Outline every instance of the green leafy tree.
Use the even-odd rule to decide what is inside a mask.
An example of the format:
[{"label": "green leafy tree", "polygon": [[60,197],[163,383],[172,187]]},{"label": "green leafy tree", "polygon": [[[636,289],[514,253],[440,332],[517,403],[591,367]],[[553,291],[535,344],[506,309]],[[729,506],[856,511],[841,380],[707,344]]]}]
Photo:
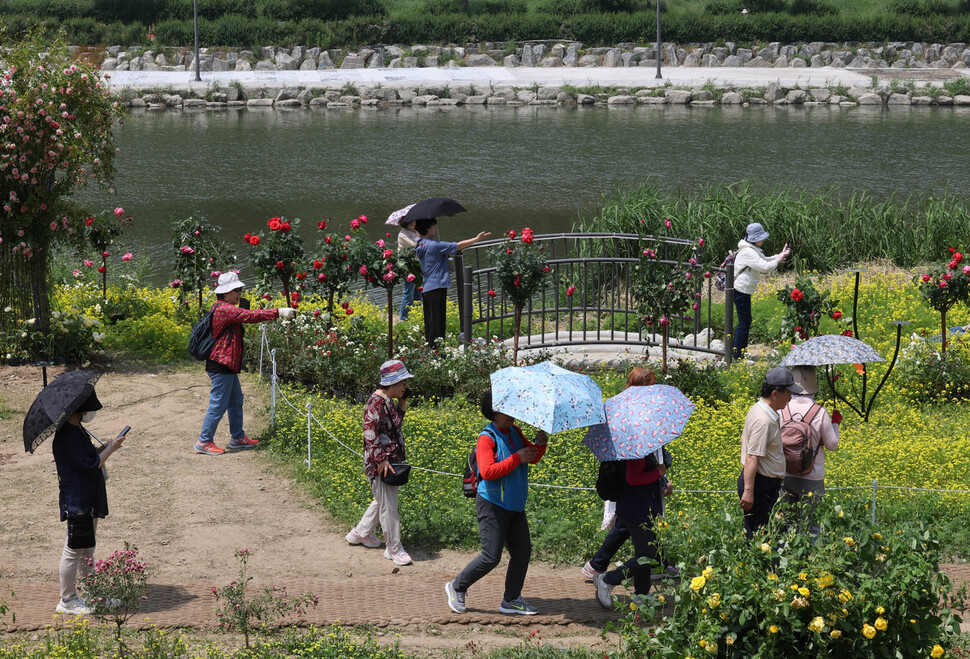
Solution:
[{"label": "green leafy tree", "polygon": [[102,83],[100,74],[92,65],[73,59],[62,36],[51,37],[37,27],[18,40],[9,39],[0,27],[0,195],[0,308],[11,307],[15,321],[34,317],[45,332],[49,324],[50,308],[49,274],[52,245],[58,240],[75,239],[86,213],[67,199],[79,188],[93,182],[105,186],[113,179],[115,151],[111,126],[123,117],[123,111]]},{"label": "green leafy tree", "polygon": [[959,303],[966,303],[970,298],[970,265],[964,264],[964,254],[953,248],[948,248],[952,258],[948,263],[936,266],[931,270],[913,278],[921,295],[931,307],[940,313],[942,338],[942,353],[946,353],[947,345],[947,333],[946,314],[954,306]]},{"label": "green leafy tree", "polygon": [[189,217],[174,223],[172,245],[175,252],[174,279],[170,286],[179,290],[180,303],[188,305],[188,295],[197,294],[198,307],[197,314],[201,317],[203,310],[203,293],[209,286],[210,281],[218,277],[221,271],[233,267],[236,262],[236,255],[233,249],[220,238],[221,228],[211,224],[204,218]]},{"label": "green leafy tree", "polygon": [[497,265],[496,277],[505,295],[512,301],[515,311],[514,322],[513,363],[517,363],[517,358],[522,312],[525,306],[541,288],[544,276],[550,271],[541,247],[534,245],[533,231],[527,227],[522,230],[521,237],[517,240],[515,230],[506,231],[508,242],[498,246],[493,250]]}]

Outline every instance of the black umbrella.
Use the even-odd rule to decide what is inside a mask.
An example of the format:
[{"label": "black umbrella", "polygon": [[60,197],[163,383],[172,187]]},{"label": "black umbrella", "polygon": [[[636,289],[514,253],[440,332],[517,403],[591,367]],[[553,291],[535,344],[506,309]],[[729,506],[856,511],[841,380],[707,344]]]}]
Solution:
[{"label": "black umbrella", "polygon": [[27,413],[23,426],[24,450],[32,453],[39,445],[52,435],[87,401],[94,395],[94,386],[101,374],[96,372],[79,370],[65,373],[56,378],[38,394]]},{"label": "black umbrella", "polygon": [[445,216],[452,216],[458,213],[467,211],[461,204],[454,200],[449,198],[430,198],[414,204],[408,212],[399,221],[399,223],[405,223],[423,219],[430,219]]}]

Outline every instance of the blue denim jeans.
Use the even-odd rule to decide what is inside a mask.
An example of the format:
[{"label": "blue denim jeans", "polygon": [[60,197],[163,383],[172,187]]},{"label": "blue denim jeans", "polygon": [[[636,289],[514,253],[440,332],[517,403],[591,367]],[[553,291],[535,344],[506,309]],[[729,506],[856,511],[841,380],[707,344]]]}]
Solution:
[{"label": "blue denim jeans", "polygon": [[208,410],[205,416],[198,442],[210,442],[214,440],[216,430],[224,414],[228,412],[231,439],[241,439],[246,436],[243,427],[243,407],[244,399],[238,375],[208,372],[212,384]]},{"label": "blue denim jeans", "polygon": [[735,330],[733,345],[733,358],[740,359],[743,351],[748,347],[749,333],[752,320],[751,303],[751,295],[737,291],[734,291],[734,303],[737,314],[738,321]]},{"label": "blue denim jeans", "polygon": [[413,302],[422,300],[422,296],[415,282],[405,282],[402,295],[400,313],[400,318],[402,321],[407,319],[409,307]]}]

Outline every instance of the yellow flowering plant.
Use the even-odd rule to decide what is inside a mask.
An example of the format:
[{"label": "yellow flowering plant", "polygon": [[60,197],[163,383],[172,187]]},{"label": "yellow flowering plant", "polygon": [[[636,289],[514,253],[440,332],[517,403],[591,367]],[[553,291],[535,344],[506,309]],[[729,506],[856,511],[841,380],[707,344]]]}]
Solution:
[{"label": "yellow flowering plant", "polygon": [[[644,649],[644,656],[678,658],[700,648],[720,647],[718,656],[776,658],[811,656],[838,657],[928,656],[934,644],[950,648],[959,634],[959,614],[944,605],[953,590],[947,577],[939,571],[940,546],[919,520],[912,520],[890,533],[874,531],[865,503],[849,507],[824,499],[818,509],[819,536],[798,533],[791,522],[799,511],[778,505],[761,542],[750,542],[744,537],[737,506],[727,507],[721,514],[677,512],[682,523],[657,525],[657,536],[669,555],[677,555],[684,579],[665,593],[674,601],[673,615],[662,618],[652,633],[626,625],[625,632],[643,634],[634,644]],[[887,554],[888,561],[876,561],[877,554]],[[776,549],[763,552],[763,543]]]}]

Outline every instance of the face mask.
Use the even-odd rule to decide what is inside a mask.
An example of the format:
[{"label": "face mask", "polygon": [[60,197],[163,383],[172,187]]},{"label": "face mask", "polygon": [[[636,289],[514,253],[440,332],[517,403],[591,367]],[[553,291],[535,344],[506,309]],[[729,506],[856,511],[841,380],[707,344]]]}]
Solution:
[{"label": "face mask", "polygon": [[96,411],[83,412],[81,420],[84,423],[90,423],[95,419],[96,415]]}]

